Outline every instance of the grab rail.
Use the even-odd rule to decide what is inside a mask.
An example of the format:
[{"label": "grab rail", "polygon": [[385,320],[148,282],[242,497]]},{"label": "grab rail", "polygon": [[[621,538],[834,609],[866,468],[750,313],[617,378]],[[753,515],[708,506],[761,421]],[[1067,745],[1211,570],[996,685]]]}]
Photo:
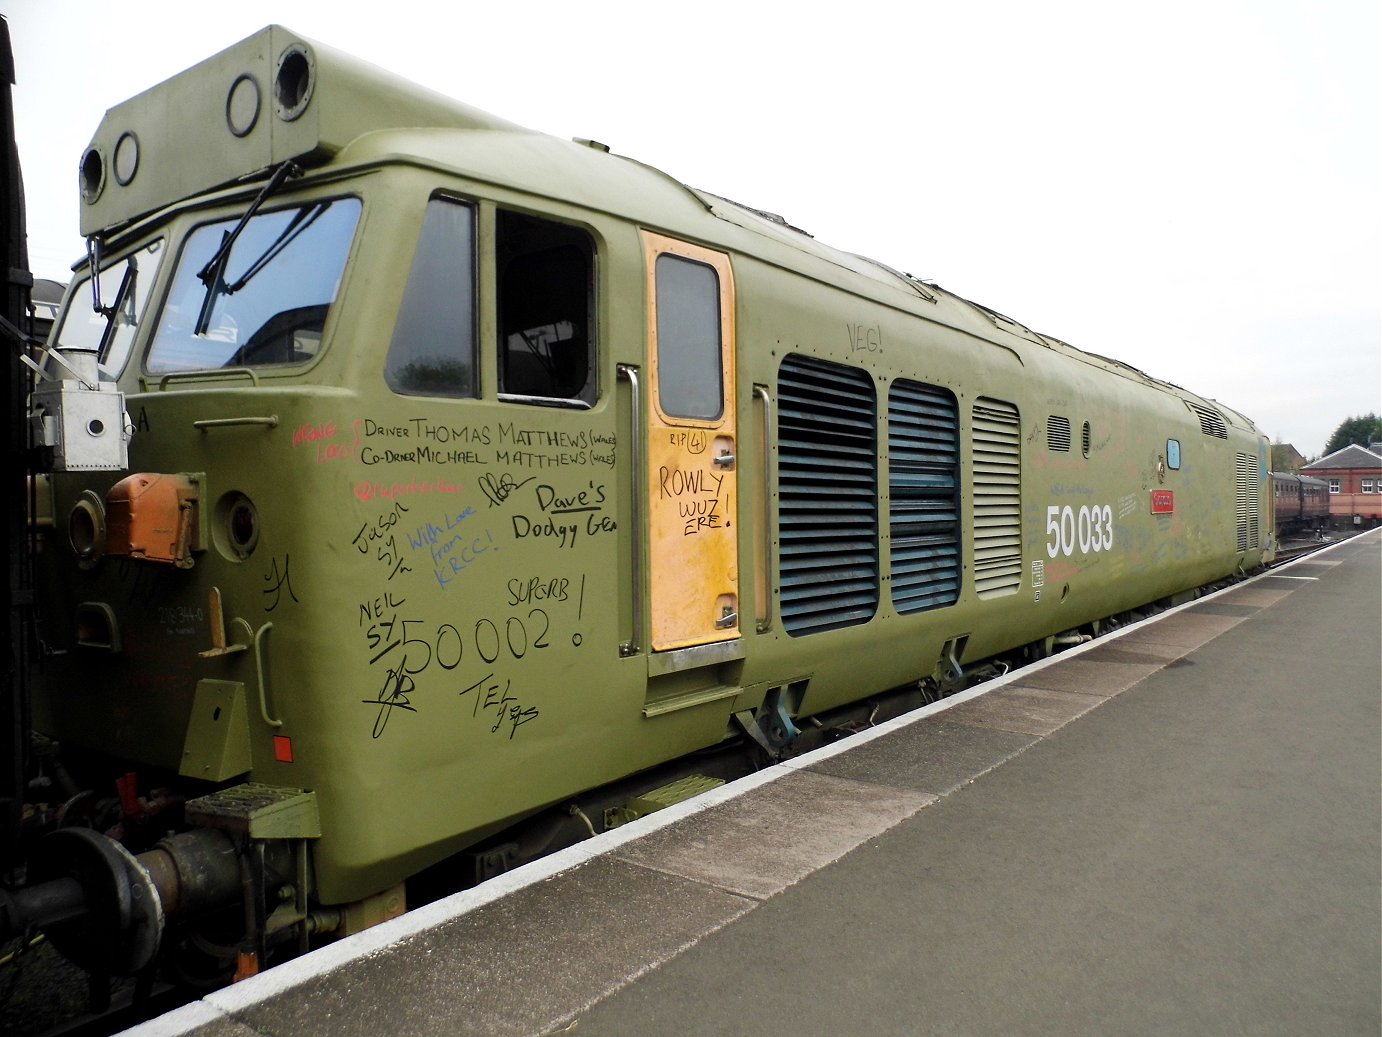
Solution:
[{"label": "grab rail", "polygon": [[266,415],[264,416],[251,416],[211,419],[201,419],[193,421],[193,428],[204,431],[213,428],[262,425],[271,428],[277,427],[279,420],[278,415]]},{"label": "grab rail", "polygon": [[641,404],[641,388],[637,367],[626,364],[617,364],[617,376],[629,381],[631,392],[630,479],[632,523],[632,638],[620,644],[619,651],[622,658],[641,654],[642,628],[642,602],[643,572],[642,562],[644,517],[643,496],[643,463],[640,434]]},{"label": "grab rail", "polygon": [[267,668],[264,662],[264,652],[263,645],[267,634],[273,627],[272,622],[267,622],[254,634],[253,643],[257,675],[259,686],[259,702],[261,717],[264,722],[271,727],[278,728],[283,726],[282,720],[273,718],[269,711],[269,697],[267,683]]},{"label": "grab rail", "polygon": [[[157,379],[157,387],[160,391],[164,390],[173,382],[187,382],[210,381],[229,379],[248,379],[255,388],[259,387],[260,378],[254,369],[245,367],[237,368],[217,368],[170,372]],[[141,387],[147,391],[151,383],[149,376],[141,374],[140,379]]]},{"label": "grab rail", "polygon": [[771,449],[773,421],[772,415],[773,409],[771,396],[766,386],[755,384],[752,392],[763,404],[761,459],[762,483],[760,487],[761,503],[758,519],[761,525],[757,546],[759,555],[756,596],[756,631],[762,633],[772,629],[771,583],[772,571],[771,561],[772,483]]}]

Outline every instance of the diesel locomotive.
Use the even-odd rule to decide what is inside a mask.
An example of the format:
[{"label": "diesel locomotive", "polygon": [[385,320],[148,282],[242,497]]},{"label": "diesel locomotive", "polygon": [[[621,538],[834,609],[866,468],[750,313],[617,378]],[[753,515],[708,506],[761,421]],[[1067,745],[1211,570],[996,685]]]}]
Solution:
[{"label": "diesel locomotive", "polygon": [[730,744],[767,760],[868,717],[880,695],[944,695],[989,661],[1092,635],[1137,608],[1260,568],[1275,551],[1267,440],[1240,412],[1059,340],[918,278],[824,245],[779,217],[691,187],[591,140],[556,140],[423,90],[275,25],[109,111],[79,165],[81,229],[88,242],[33,386],[31,427],[48,465],[34,480],[39,677],[32,701],[33,827],[25,886],[4,893],[0,926],[40,925],[75,960],[102,972],[142,971],[173,945],[223,948],[238,973],[403,910],[410,880],[463,866],[473,880],[522,862],[572,824],[591,834],[721,780],[706,760]]}]

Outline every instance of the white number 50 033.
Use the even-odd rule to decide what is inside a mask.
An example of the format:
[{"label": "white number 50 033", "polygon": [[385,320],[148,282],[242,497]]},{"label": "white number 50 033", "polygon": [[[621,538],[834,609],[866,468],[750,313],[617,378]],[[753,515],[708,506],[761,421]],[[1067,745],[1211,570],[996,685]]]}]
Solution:
[{"label": "white number 50 033", "polygon": [[1072,506],[1050,505],[1047,509],[1046,531],[1050,539],[1046,546],[1049,558],[1073,555],[1077,550],[1082,554],[1112,549],[1114,542],[1112,507],[1108,505],[1080,506],[1077,513]]}]

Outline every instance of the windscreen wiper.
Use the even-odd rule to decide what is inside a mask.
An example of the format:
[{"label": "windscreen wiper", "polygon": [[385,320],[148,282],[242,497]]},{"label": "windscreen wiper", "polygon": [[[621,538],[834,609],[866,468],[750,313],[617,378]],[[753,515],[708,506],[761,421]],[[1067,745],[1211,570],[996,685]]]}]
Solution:
[{"label": "windscreen wiper", "polygon": [[288,178],[301,175],[302,169],[290,160],[279,166],[232,230],[225,233],[216,252],[197,275],[206,288],[202,304],[194,330],[195,335],[204,335],[208,329],[215,300],[224,290],[224,270],[235,241],[266,200],[281,187]]},{"label": "windscreen wiper", "polygon": [[321,216],[325,213],[332,203],[323,201],[310,209],[300,209],[281,233],[247,269],[237,281],[224,287],[224,294],[232,295],[244,288],[248,282],[266,267]]},{"label": "windscreen wiper", "polygon": [[113,304],[109,307],[100,309],[107,321],[97,352],[98,363],[104,362],[113,341],[121,310],[127,310],[126,324],[136,327],[137,317],[135,310],[135,292],[138,275],[138,265],[136,256],[131,254],[125,262],[125,271],[118,289]]}]

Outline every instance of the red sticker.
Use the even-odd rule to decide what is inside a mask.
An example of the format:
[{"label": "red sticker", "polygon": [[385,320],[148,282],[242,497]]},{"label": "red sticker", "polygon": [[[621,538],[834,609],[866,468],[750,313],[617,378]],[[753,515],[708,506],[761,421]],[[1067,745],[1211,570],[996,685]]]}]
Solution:
[{"label": "red sticker", "polygon": [[1151,514],[1169,514],[1174,512],[1174,492],[1169,490],[1152,490],[1151,495]]}]

